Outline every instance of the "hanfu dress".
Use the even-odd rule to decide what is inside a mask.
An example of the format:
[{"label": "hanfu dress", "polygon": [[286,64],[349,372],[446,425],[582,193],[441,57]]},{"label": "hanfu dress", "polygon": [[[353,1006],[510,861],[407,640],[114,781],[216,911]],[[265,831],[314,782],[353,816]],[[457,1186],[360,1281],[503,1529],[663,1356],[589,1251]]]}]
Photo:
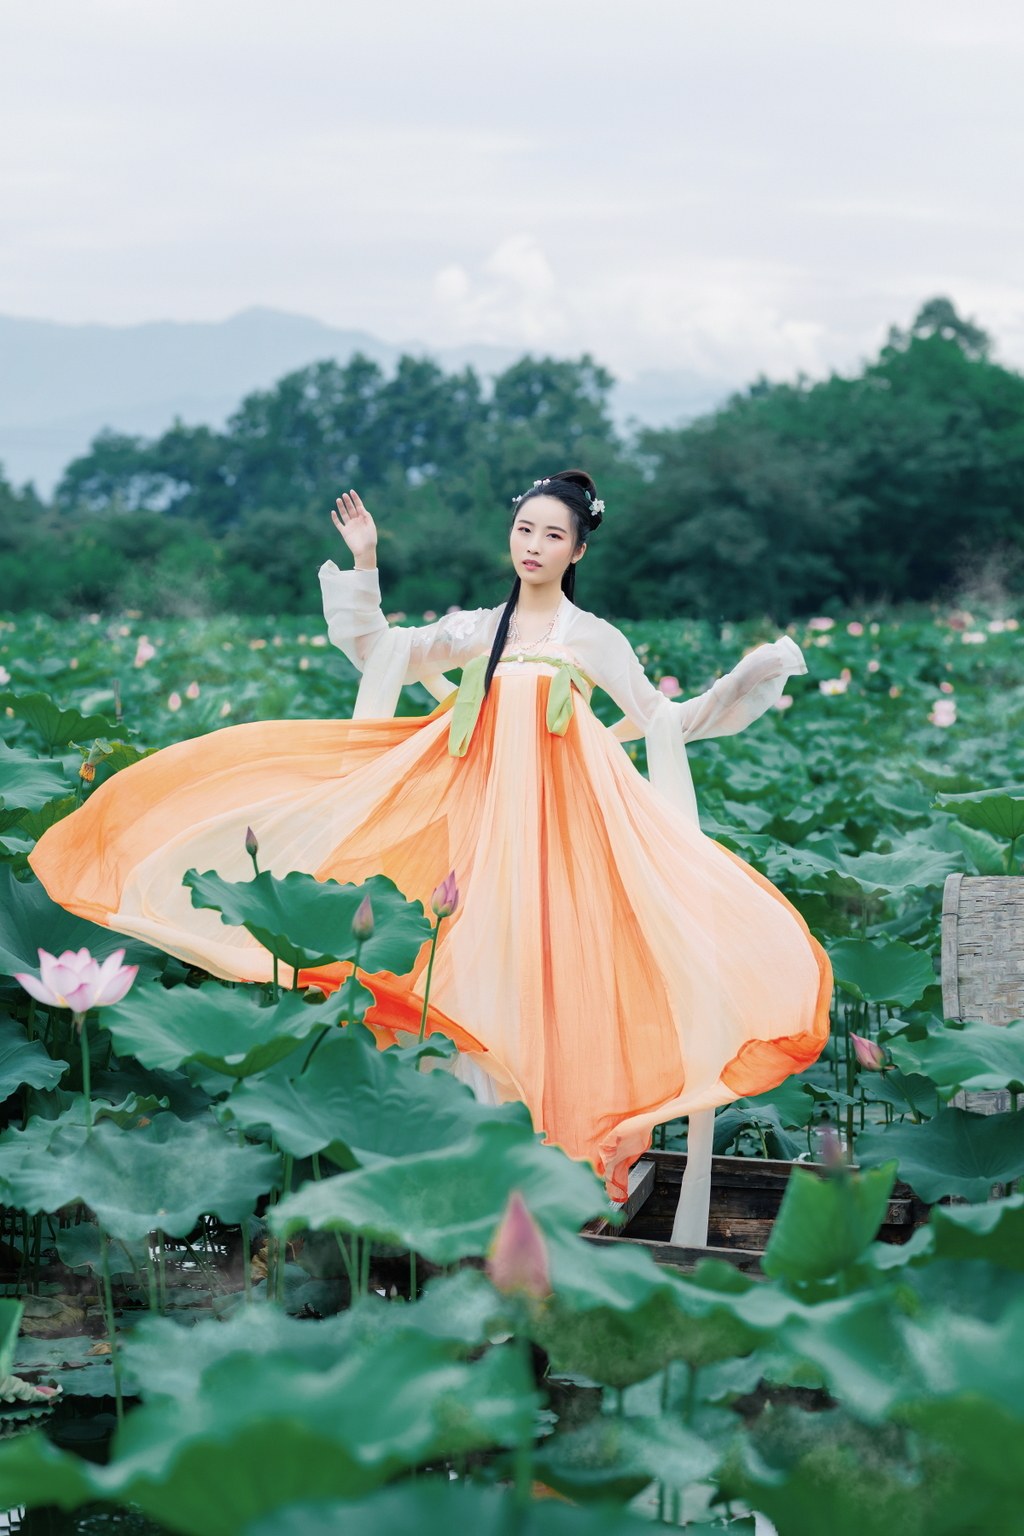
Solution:
[{"label": "hanfu dress", "polygon": [[[481,1093],[527,1103],[538,1131],[575,1158],[590,1159],[617,1199],[655,1124],[768,1090],[818,1057],[827,1037],[831,970],[800,915],[766,879],[699,831],[684,743],[743,730],[781,696],[786,676],[806,670],[800,650],[787,638],[759,647],[699,697],[677,704],[652,685],[622,632],[563,598],[542,655],[507,653],[483,698],[483,671],[502,609],[457,612],[420,629],[389,625],[381,610],[377,572],[340,570],[330,561],[320,571],[329,636],[363,674],[352,721],[262,721],[172,745],[116,775],[40,840],[30,862],[53,898],[78,914],[149,942],[219,977],[264,980],[272,959],[245,930],[227,927],[216,912],[194,909],[181,877],[192,867],[247,880],[246,827],[256,831],[262,868],[355,882],[383,872],[410,898],[424,900],[452,869],[461,894],[457,912],[443,927],[433,972],[430,1027],[447,1031],[461,1048],[457,1071]],[[367,978],[378,1004],[369,1016],[384,1032],[419,1026],[427,946],[410,976]],[[442,701],[431,716],[393,719],[401,687],[422,682]],[[624,713],[618,728],[606,728],[588,706],[592,688],[603,688]],[[650,780],[640,774],[620,742],[646,735]],[[442,674],[463,668],[461,688]]]}]

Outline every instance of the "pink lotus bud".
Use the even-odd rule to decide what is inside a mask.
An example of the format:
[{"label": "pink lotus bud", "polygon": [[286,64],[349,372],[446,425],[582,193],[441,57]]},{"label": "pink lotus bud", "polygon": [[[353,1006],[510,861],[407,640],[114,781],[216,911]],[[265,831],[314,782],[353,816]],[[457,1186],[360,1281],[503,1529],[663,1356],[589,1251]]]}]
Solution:
[{"label": "pink lotus bud", "polygon": [[847,624],[847,633],[855,637],[861,636],[864,632],[864,625],[858,621],[854,621]]},{"label": "pink lotus bud", "polygon": [[353,936],[359,943],[363,943],[372,937],[374,930],[374,920],[372,906],[370,898],[365,896],[356,911],[351,924],[351,931]]},{"label": "pink lotus bud", "polygon": [[671,676],[664,676],[660,680],[657,686],[661,692],[670,698],[677,697],[682,691],[678,678]]},{"label": "pink lotus bud", "polygon": [[247,827],[244,841],[245,851],[250,858],[254,858],[258,855],[259,845],[257,838],[251,827]]},{"label": "pink lotus bud", "polygon": [[877,1043],[867,1038],[851,1033],[851,1038],[859,1065],[867,1070],[876,1071],[883,1070],[887,1064],[886,1054]]},{"label": "pink lotus bud", "polygon": [[489,1278],[496,1288],[504,1293],[523,1292],[539,1299],[551,1294],[550,1273],[547,1249],[542,1233],[518,1190],[511,1193],[501,1222],[495,1234],[486,1267]]},{"label": "pink lotus bud", "polygon": [[458,907],[460,893],[457,886],[454,871],[433,891],[431,899],[431,910],[439,919],[453,915]]},{"label": "pink lotus bud", "polygon": [[200,695],[201,689],[197,681],[191,682],[186,690],[186,696],[191,700],[197,699]]},{"label": "pink lotus bud", "polygon": [[821,1158],[825,1165],[831,1168],[838,1168],[846,1165],[841,1142],[831,1126],[826,1125],[820,1133],[820,1142]]},{"label": "pink lotus bud", "polygon": [[182,699],[180,694],[176,690],[169,695],[167,703],[167,708],[172,712],[176,712],[182,708]]},{"label": "pink lotus bud", "polygon": [[133,665],[137,668],[141,668],[157,654],[156,649],[145,635],[139,635],[136,652]]}]

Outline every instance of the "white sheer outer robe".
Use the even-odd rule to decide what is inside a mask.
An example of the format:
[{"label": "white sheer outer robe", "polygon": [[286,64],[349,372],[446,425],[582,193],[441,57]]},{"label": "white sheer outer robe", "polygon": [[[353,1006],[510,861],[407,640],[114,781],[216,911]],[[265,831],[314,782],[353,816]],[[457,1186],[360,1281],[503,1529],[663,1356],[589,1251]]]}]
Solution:
[{"label": "white sheer outer robe", "polygon": [[[584,674],[612,698],[624,715],[611,732],[620,742],[645,736],[650,780],[657,792],[690,821],[697,823],[697,806],[686,754],[686,742],[740,732],[780,699],[788,676],[807,672],[802,652],[788,636],[757,648],[703,694],[683,702],[672,701],[651,683],[626,637],[610,623],[580,609],[563,597],[549,644],[572,655]],[[394,714],[402,686],[419,682],[442,701],[456,686],[443,674],[490,650],[502,608],[459,611],[421,628],[390,626],[382,611],[377,571],[341,571],[330,560],[321,568],[320,578],[329,637],[362,674],[353,718],[383,718]],[[690,1114],[691,1149],[672,1241],[685,1246],[705,1246],[707,1238],[713,1107]],[[484,1094],[490,1086],[484,1074],[467,1062],[460,1074]]]}]

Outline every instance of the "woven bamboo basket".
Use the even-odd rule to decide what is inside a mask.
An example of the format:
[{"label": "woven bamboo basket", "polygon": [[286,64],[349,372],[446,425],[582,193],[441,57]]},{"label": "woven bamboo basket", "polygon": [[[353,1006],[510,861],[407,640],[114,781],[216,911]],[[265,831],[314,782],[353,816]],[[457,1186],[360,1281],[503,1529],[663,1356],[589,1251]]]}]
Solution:
[{"label": "woven bamboo basket", "polygon": [[[1004,1025],[1024,1017],[1024,878],[1016,876],[972,877],[954,873],[946,878],[943,895],[941,960],[944,1015],[950,1019]],[[958,1094],[952,1103],[988,1114],[1010,1109],[1010,1095],[1007,1091]]]}]

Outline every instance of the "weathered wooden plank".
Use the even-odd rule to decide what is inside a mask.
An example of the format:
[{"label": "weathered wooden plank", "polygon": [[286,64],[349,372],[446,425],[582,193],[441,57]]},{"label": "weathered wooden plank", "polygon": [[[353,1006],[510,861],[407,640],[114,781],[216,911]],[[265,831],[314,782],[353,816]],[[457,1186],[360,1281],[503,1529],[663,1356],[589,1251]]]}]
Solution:
[{"label": "weathered wooden plank", "polygon": [[613,1246],[625,1243],[648,1250],[657,1264],[673,1267],[684,1272],[692,1272],[701,1261],[710,1258],[722,1259],[743,1272],[755,1277],[761,1276],[761,1253],[757,1251],[709,1246],[704,1248],[675,1246],[664,1242],[583,1232],[583,1236],[587,1242],[597,1245]]}]

